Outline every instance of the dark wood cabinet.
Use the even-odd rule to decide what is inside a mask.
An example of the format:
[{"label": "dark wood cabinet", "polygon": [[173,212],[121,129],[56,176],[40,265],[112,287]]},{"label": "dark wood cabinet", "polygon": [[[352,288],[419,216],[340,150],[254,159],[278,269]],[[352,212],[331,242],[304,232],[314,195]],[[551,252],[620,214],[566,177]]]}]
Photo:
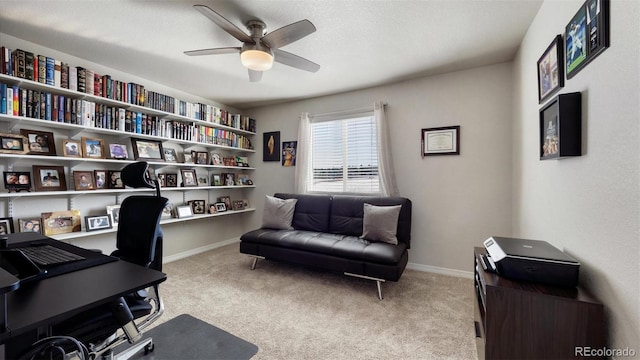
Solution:
[{"label": "dark wood cabinet", "polygon": [[588,358],[581,355],[580,348],[601,349],[605,346],[603,305],[579,287],[559,287],[527,282],[511,280],[484,270],[479,256],[486,253],[485,248],[477,247],[474,250],[475,323],[476,341],[479,359],[571,359]]}]

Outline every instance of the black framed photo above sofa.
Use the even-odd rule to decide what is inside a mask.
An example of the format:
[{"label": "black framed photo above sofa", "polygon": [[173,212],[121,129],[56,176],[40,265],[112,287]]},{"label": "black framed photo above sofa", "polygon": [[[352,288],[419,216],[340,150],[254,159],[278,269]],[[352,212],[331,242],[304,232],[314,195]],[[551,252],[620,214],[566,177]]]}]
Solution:
[{"label": "black framed photo above sofa", "polygon": [[595,58],[609,47],[609,0],[587,0],[580,7],[565,28],[565,37],[566,75],[568,80],[573,77]]}]

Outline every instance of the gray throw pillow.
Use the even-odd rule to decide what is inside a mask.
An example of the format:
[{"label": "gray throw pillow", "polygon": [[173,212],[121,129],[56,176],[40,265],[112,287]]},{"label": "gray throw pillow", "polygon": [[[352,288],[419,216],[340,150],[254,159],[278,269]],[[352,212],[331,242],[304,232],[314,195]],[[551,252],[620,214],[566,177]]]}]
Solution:
[{"label": "gray throw pillow", "polygon": [[292,223],[296,202],[297,204],[297,199],[289,199],[285,200],[267,195],[263,212],[263,221],[262,228],[281,229],[292,229],[291,225]]},{"label": "gray throw pillow", "polygon": [[399,215],[401,209],[401,205],[393,206],[377,206],[365,203],[364,205],[363,232],[361,238],[374,242],[383,242],[396,245],[399,244],[396,235]]}]

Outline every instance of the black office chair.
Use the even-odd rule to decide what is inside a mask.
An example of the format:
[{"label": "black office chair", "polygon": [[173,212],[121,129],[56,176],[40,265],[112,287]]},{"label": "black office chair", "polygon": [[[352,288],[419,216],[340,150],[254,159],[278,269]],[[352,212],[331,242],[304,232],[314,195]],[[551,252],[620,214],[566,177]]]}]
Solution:
[{"label": "black office chair", "polygon": [[[113,355],[113,349],[126,341],[132,344],[138,342],[142,336],[140,331],[145,329],[163,313],[164,309],[157,284],[146,290],[127,295],[112,302],[84,312],[52,327],[52,334],[70,336],[82,342],[88,347],[92,358]],[[156,188],[156,196],[133,195],[126,198],[121,204],[117,234],[117,250],[110,254],[123,260],[160,271],[162,270],[162,247],[163,235],[159,224],[162,212],[168,200],[160,195],[160,189],[157,179],[150,179],[147,162],[138,162],[127,165],[121,172],[121,179],[126,186],[137,188]],[[119,354],[118,358],[131,356],[144,348],[145,354],[153,350],[153,341],[149,338]]]}]

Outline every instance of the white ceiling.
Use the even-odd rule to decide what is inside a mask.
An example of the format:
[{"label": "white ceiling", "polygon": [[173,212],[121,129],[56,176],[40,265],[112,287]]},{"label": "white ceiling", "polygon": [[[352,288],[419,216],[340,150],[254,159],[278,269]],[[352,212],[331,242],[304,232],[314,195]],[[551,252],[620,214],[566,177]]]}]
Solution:
[{"label": "white ceiling", "polygon": [[[374,86],[417,76],[435,74],[512,60],[523,37],[543,0],[404,0],[369,1],[365,0],[239,0],[227,1],[193,0],[178,1],[130,0],[89,1],[85,0],[0,0],[0,32],[45,46],[119,70],[159,82],[171,87],[241,109],[266,104],[335,93]],[[309,73],[277,63],[264,74],[261,82],[251,84],[237,54],[190,57],[183,54],[185,50],[219,47],[240,46],[240,42],[225,32],[193,8],[194,4],[207,5],[244,30],[247,20],[259,19],[267,23],[267,32],[303,19],[309,19],[317,28],[316,32],[282,49],[322,65],[318,73]]]}]

